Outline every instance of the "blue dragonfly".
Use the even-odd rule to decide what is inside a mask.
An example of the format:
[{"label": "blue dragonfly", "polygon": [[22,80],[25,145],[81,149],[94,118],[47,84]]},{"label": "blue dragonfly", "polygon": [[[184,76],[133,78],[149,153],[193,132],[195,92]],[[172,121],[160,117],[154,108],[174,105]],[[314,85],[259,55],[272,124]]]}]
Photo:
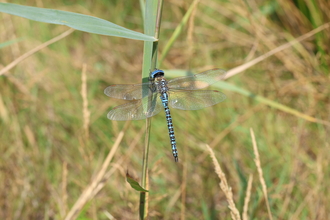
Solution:
[{"label": "blue dragonfly", "polygon": [[207,107],[212,106],[225,100],[226,98],[225,94],[215,90],[200,90],[224,78],[226,72],[221,69],[212,69],[195,75],[179,77],[167,81],[164,77],[164,71],[156,68],[150,75],[150,81],[146,83],[134,84],[120,84],[108,86],[104,91],[105,94],[110,97],[120,99],[129,100],[130,102],[118,106],[112,109],[107,115],[108,119],[121,121],[128,120],[139,120],[151,117],[157,114],[164,108],[166,117],[170,140],[172,148],[172,153],[176,162],[178,162],[178,155],[172,120],[169,107],[184,110],[198,110]]}]

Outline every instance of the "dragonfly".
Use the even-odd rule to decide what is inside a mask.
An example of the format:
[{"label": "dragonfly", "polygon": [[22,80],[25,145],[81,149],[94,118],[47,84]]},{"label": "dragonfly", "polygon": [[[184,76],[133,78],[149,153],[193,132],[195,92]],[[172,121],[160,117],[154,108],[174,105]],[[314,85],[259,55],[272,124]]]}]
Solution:
[{"label": "dragonfly", "polygon": [[202,72],[194,75],[179,77],[167,81],[164,77],[165,74],[163,70],[157,69],[151,72],[149,82],[137,84],[118,84],[109,86],[103,91],[107,96],[118,99],[128,100],[129,102],[115,107],[107,114],[107,118],[111,120],[123,121],[130,120],[142,120],[158,114],[163,108],[165,111],[168,130],[173,155],[175,162],[178,162],[178,154],[172,119],[169,107],[182,110],[197,110],[217,104],[225,100],[226,99],[226,95],[216,90],[199,90],[209,86],[223,79],[227,71],[217,68]]}]

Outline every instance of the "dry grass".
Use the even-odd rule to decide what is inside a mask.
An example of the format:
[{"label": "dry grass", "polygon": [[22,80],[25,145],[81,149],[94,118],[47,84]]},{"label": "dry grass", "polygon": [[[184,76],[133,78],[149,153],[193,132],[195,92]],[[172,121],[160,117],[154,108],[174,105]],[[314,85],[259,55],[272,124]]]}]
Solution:
[{"label": "dry grass", "polygon": [[272,220],[273,219],[272,214],[270,208],[268,196],[266,183],[264,178],[263,176],[263,172],[261,166],[260,158],[259,154],[255,137],[252,127],[250,130],[253,145],[253,149],[255,156],[254,162],[255,162],[259,176],[259,180],[261,184],[263,193],[265,198],[265,202],[270,220]]},{"label": "dry grass", "polygon": [[87,81],[86,68],[86,64],[83,65],[81,80],[82,81],[81,94],[83,101],[83,127],[85,139],[87,142],[89,138],[89,134],[90,116],[90,112],[88,108],[87,88]]},{"label": "dry grass", "polygon": [[100,170],[92,181],[89,186],[87,186],[71,209],[66,216],[65,219],[66,220],[76,219],[84,206],[90,200],[104,187],[105,183],[109,178],[112,175],[107,175],[107,171],[110,163],[114,156],[114,155],[120,144],[124,135],[124,131],[120,132],[111,150],[104,161]]},{"label": "dry grass", "polygon": [[[164,114],[152,118],[151,126],[149,165],[149,219],[250,219],[317,219],[327,219],[330,205],[329,176],[330,159],[329,126],[330,115],[329,40],[330,4],[324,0],[302,1],[224,1],[206,0],[197,4],[186,27],[170,49],[160,69],[193,69],[197,72],[215,67],[231,69],[227,82],[295,110],[298,114],[291,114],[237,93],[224,90],[228,98],[225,102],[207,109],[198,111],[171,111],[176,134],[181,163],[177,164],[172,160]],[[109,100],[103,93],[104,88],[110,84],[140,82],[143,43],[126,39],[105,37],[69,30],[64,27],[29,21],[17,17],[0,14],[0,41],[4,42],[17,38],[24,38],[20,42],[1,48],[0,65],[0,193],[0,219],[73,219],[77,216],[87,219],[137,219],[139,196],[125,181],[126,171],[139,178],[141,167],[144,121],[114,122],[106,119],[106,112],[123,101]],[[142,23],[137,0],[130,5],[120,1],[104,1],[76,3],[29,1],[15,3],[65,10],[97,16],[134,30],[142,31]],[[194,1],[165,1],[160,39],[160,53],[187,10]],[[208,154],[197,147],[206,145],[211,146],[214,164],[208,159]],[[252,126],[259,148],[253,152],[250,130]],[[251,178],[249,174],[260,176],[261,186]],[[236,67],[245,67],[234,74]],[[217,175],[221,178],[221,192]],[[215,166],[218,173],[212,172]]]},{"label": "dry grass", "polygon": [[251,173],[249,176],[248,184],[245,197],[244,202],[244,206],[242,215],[242,219],[244,220],[248,220],[249,218],[248,219],[248,214],[249,202],[250,202],[252,186],[253,176]]},{"label": "dry grass", "polygon": [[229,206],[228,206],[231,212],[231,216],[233,220],[239,220],[241,219],[240,214],[237,208],[233,199],[233,196],[231,187],[228,185],[226,177],[220,166],[220,165],[215,156],[214,153],[211,148],[207,145],[206,144],[207,149],[209,152],[212,159],[213,164],[215,168],[215,171],[218,176],[220,180],[220,187],[226,197]]}]

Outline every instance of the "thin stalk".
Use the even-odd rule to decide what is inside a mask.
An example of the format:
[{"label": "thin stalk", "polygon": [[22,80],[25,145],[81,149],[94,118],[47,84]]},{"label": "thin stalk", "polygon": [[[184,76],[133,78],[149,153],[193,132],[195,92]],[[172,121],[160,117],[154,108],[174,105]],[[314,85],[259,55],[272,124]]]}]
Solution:
[{"label": "thin stalk", "polygon": [[143,18],[143,22],[145,19],[145,5],[144,0],[139,0],[141,12]]},{"label": "thin stalk", "polygon": [[200,0],[194,0],[194,1],[190,6],[183,18],[179,25],[177,26],[170,39],[169,39],[162,52],[162,54],[159,62],[161,66],[162,63],[175,41],[179,36],[182,32],[188,21],[194,9],[197,5]]},{"label": "thin stalk", "polygon": [[[147,0],[146,3],[144,25],[144,31],[146,35],[154,36],[157,40],[159,36],[160,25],[161,21],[161,13],[163,4],[163,0]],[[157,64],[158,40],[154,42],[144,42],[144,52],[142,74],[142,81],[145,82],[151,79],[149,75],[151,71],[155,69],[157,66]],[[142,174],[141,185],[143,188],[148,190],[148,162],[149,146],[150,138],[151,118],[146,118],[146,130],[144,142],[144,148],[142,170]],[[148,214],[148,197],[146,192],[140,192],[140,200],[139,213],[140,219],[145,219]],[[151,100],[148,100],[147,106],[151,105]]]}]

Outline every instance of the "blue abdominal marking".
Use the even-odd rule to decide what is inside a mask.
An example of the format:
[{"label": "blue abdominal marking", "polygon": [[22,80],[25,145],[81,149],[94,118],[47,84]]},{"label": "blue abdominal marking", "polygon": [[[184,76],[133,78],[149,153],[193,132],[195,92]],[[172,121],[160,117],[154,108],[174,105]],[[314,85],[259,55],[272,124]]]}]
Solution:
[{"label": "blue abdominal marking", "polygon": [[170,110],[168,106],[168,98],[167,93],[164,93],[160,95],[160,98],[164,107],[167,123],[169,134],[170,139],[172,148],[172,153],[174,157],[176,162],[178,162],[178,155],[176,145],[174,130],[173,126],[172,119],[170,112]]},{"label": "blue abdominal marking", "polygon": [[172,153],[176,162],[178,162],[178,154],[172,120],[169,107],[184,110],[196,110],[211,106],[224,101],[227,97],[222,93],[215,90],[199,90],[207,87],[212,84],[223,79],[226,72],[221,69],[213,69],[195,75],[180,77],[167,81],[164,77],[164,70],[155,69],[150,76],[151,82],[139,84],[125,84],[111,85],[104,90],[105,94],[110,97],[120,99],[129,100],[130,102],[113,108],[106,116],[111,120],[139,120],[151,117],[159,113],[164,108],[172,149]]}]

